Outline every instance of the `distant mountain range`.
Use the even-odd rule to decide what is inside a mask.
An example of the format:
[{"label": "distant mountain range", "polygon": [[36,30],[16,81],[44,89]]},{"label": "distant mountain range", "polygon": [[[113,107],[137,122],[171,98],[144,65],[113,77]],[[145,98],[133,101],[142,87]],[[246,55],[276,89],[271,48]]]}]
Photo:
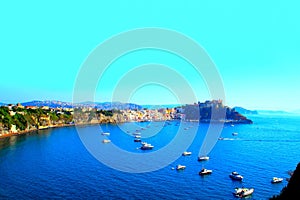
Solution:
[{"label": "distant mountain range", "polygon": [[[94,107],[98,109],[108,110],[115,109],[121,109],[119,110],[128,109],[137,109],[139,110],[144,108],[149,109],[170,108],[172,108],[182,106],[181,104],[176,104],[154,105],[140,105],[132,103],[110,102],[93,102],[89,101],[85,102],[77,103],[66,102],[54,100],[49,100],[39,101],[35,100],[33,101],[20,103],[24,106],[37,106],[39,107],[44,106],[48,106],[51,108],[62,108],[83,107]],[[239,113],[244,115],[251,114],[279,114],[277,115],[283,114],[300,114],[300,109],[289,112],[285,111],[277,110],[249,110],[242,107],[234,107],[234,109]],[[9,103],[4,103],[0,102],[0,106],[6,105]]]},{"label": "distant mountain range", "polygon": [[167,108],[173,108],[178,107],[183,105],[180,104],[166,104],[162,105],[142,105],[141,104],[142,108],[152,109]]},{"label": "distant mountain range", "polygon": [[21,103],[24,106],[37,106],[39,107],[44,106],[48,106],[51,108],[63,108],[82,107],[94,107],[98,109],[108,110],[115,109],[142,109],[142,106],[135,104],[130,103],[112,102],[87,102],[77,103],[65,102],[53,100],[50,101],[48,100],[46,101],[33,101]]},{"label": "distant mountain range", "polygon": [[254,110],[250,110],[240,107],[234,107],[235,111],[236,111],[241,114],[258,114],[258,111]]}]

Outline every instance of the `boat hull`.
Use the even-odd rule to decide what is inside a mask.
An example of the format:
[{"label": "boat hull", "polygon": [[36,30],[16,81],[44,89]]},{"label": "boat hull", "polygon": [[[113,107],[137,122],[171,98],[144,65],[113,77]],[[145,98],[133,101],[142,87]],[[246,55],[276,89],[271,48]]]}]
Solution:
[{"label": "boat hull", "polygon": [[141,150],[152,150],[153,148],[153,146],[143,146],[142,145]]},{"label": "boat hull", "polygon": [[243,179],[243,177],[241,176],[229,175],[229,177],[233,180],[242,181]]}]

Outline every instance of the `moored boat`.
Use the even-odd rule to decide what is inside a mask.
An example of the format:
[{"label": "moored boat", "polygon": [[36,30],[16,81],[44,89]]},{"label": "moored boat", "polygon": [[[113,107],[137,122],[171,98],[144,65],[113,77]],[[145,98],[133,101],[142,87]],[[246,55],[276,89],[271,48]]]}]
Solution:
[{"label": "moored boat", "polygon": [[108,132],[103,132],[102,135],[109,136],[111,134]]},{"label": "moored boat", "polygon": [[254,192],[254,188],[236,188],[234,193],[233,194],[237,197],[242,198],[250,195]]},{"label": "moored boat", "polygon": [[176,168],[176,170],[184,170],[186,167],[187,166],[181,165],[177,165]]},{"label": "moored boat", "polygon": [[233,136],[237,136],[239,134],[237,132],[233,132],[232,134]]},{"label": "moored boat", "polygon": [[192,154],[192,152],[188,152],[186,151],[182,153],[183,156],[187,156]]},{"label": "moored boat", "polygon": [[150,150],[154,148],[154,146],[148,143],[144,142],[142,142],[142,144],[141,149],[144,150]]},{"label": "moored boat", "polygon": [[133,142],[141,142],[141,139],[137,138],[133,140],[135,141]]},{"label": "moored boat", "polygon": [[271,183],[281,183],[283,180],[283,178],[273,177],[271,181]]},{"label": "moored boat", "polygon": [[112,141],[108,139],[105,139],[101,141],[104,143],[110,143]]},{"label": "moored boat", "polygon": [[209,160],[209,157],[207,156],[199,156],[198,159],[198,161],[204,161]]},{"label": "moored boat", "polygon": [[199,175],[204,176],[204,175],[208,175],[212,173],[212,170],[210,170],[203,168],[199,173]]},{"label": "moored boat", "polygon": [[240,182],[243,178],[243,176],[241,176],[238,172],[234,171],[229,175],[230,178],[234,180],[239,180]]}]

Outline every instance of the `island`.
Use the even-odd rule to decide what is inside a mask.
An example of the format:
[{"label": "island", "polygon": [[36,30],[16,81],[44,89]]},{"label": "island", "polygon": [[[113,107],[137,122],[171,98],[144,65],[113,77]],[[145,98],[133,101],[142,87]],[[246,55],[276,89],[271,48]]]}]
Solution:
[{"label": "island", "polygon": [[213,101],[198,102],[198,103],[182,105],[170,108],[162,106],[161,108],[153,109],[149,109],[139,105],[131,104],[114,103],[96,104],[91,102],[78,104],[72,103],[64,103],[57,101],[53,102],[49,101],[43,103],[36,101],[37,106],[33,103],[26,103],[25,106],[20,103],[15,105],[11,104],[3,105],[0,108],[0,138],[16,135],[49,128],[79,125],[99,124],[108,123],[143,122],[150,121],[184,120],[185,121],[197,121],[200,123],[219,123],[242,124],[252,124],[252,121],[236,111],[235,109],[227,106],[224,106],[221,100],[211,100]]}]

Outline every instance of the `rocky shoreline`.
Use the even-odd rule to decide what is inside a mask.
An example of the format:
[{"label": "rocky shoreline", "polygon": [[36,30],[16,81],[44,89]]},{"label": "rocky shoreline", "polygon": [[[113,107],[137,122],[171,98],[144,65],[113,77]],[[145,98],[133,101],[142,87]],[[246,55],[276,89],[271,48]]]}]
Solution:
[{"label": "rocky shoreline", "polygon": [[[22,135],[40,131],[41,130],[51,129],[55,128],[70,127],[75,126],[79,127],[93,125],[97,125],[104,124],[106,123],[96,122],[89,122],[89,123],[65,124],[53,125],[45,127],[39,128],[34,128],[32,129],[15,132],[11,132],[4,134],[0,134],[0,139],[6,138],[9,137]],[[249,119],[245,120],[228,120],[224,122],[225,121],[217,120],[200,120],[200,123],[215,123],[234,124],[250,124],[254,123],[250,120]],[[108,122],[108,124],[118,124],[113,122],[112,122]],[[199,120],[197,121],[189,120],[187,121],[194,122],[199,122]],[[138,121],[141,122],[152,122],[150,121]],[[117,122],[120,123],[125,123],[123,122]],[[173,120],[169,120],[167,121],[171,121]],[[130,121],[133,122],[135,121]]]}]

